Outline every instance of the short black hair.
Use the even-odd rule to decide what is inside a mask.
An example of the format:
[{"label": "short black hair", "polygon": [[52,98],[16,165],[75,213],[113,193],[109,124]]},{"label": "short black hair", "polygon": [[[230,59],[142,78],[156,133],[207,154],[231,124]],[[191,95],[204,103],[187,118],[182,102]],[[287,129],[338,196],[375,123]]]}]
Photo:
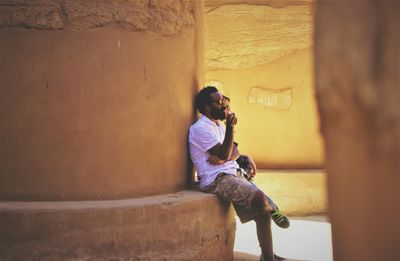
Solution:
[{"label": "short black hair", "polygon": [[211,94],[219,91],[218,90],[216,87],[212,86],[206,86],[208,87],[204,87],[197,95],[195,99],[195,104],[200,113],[203,113],[204,111],[205,105],[212,102],[212,99]]}]

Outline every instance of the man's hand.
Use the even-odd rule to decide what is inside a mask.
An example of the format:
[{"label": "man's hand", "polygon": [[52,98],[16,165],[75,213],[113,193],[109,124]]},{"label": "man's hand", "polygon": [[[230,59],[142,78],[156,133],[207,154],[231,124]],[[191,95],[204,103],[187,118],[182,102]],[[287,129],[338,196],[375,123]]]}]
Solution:
[{"label": "man's hand", "polygon": [[220,160],[226,161],[230,159],[231,157],[234,145],[233,143],[234,135],[234,131],[233,127],[237,122],[237,118],[236,118],[234,113],[228,115],[226,121],[226,125],[225,136],[222,144],[219,143],[207,151],[212,155],[217,155]]},{"label": "man's hand", "polygon": [[229,114],[228,115],[226,119],[226,126],[233,127],[237,124],[237,119],[235,115],[236,114],[232,112]]},{"label": "man's hand", "polygon": [[224,163],[225,161],[222,160],[217,157],[219,156],[214,155],[210,155],[207,160],[210,164],[215,165],[220,165]]},{"label": "man's hand", "polygon": [[254,177],[256,174],[256,165],[254,161],[250,156],[246,156],[248,160],[250,167],[250,172],[249,170],[251,177]]}]

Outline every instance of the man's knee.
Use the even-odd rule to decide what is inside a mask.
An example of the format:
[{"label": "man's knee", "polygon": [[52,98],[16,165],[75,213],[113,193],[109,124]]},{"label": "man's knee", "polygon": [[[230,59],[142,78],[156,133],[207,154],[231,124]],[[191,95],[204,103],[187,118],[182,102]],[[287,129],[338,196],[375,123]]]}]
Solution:
[{"label": "man's knee", "polygon": [[258,190],[255,194],[251,202],[251,207],[260,213],[269,215],[272,210],[270,205],[267,200],[267,199],[264,194],[261,190]]}]

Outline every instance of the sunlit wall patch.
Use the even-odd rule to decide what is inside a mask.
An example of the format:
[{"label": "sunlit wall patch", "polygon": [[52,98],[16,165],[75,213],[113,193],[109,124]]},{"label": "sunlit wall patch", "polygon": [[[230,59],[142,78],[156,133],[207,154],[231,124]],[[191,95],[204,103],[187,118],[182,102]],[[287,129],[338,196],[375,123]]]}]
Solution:
[{"label": "sunlit wall patch", "polygon": [[257,86],[249,88],[248,99],[249,103],[261,104],[265,107],[269,109],[276,110],[287,110],[291,107],[293,100],[293,92],[292,88],[288,87],[284,88],[268,88]]}]

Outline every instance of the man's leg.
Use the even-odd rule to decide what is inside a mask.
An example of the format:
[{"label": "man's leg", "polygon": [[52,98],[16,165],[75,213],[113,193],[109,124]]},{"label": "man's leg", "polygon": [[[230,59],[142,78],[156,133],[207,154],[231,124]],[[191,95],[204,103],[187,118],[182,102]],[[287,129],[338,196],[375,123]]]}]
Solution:
[{"label": "man's leg", "polygon": [[271,226],[271,212],[275,209],[269,202],[265,194],[254,185],[253,185],[241,177],[227,174],[223,174],[218,177],[213,185],[205,189],[206,192],[213,193],[223,200],[232,202],[239,217],[242,223],[252,220],[256,220],[257,230],[257,234],[260,246],[265,260],[271,260],[275,261],[273,250]]},{"label": "man's leg", "polygon": [[271,228],[271,207],[266,200],[263,191],[259,191],[255,194],[251,203],[252,207],[260,213],[255,219],[257,231],[257,235],[261,250],[265,261],[273,261],[274,260],[273,244]]},{"label": "man's leg", "polygon": [[267,215],[261,215],[255,218],[256,225],[257,231],[257,236],[264,260],[265,261],[271,261],[275,260],[274,258],[273,245],[271,227],[271,219],[269,214],[265,214]]},{"label": "man's leg", "polygon": [[[264,196],[267,203],[270,207],[270,211],[272,219],[275,223],[278,226],[282,228],[287,228],[290,226],[290,222],[288,218],[284,213],[280,211],[278,207],[275,203],[269,196],[264,193]],[[249,183],[256,187],[258,187],[252,182],[251,182]]]}]

